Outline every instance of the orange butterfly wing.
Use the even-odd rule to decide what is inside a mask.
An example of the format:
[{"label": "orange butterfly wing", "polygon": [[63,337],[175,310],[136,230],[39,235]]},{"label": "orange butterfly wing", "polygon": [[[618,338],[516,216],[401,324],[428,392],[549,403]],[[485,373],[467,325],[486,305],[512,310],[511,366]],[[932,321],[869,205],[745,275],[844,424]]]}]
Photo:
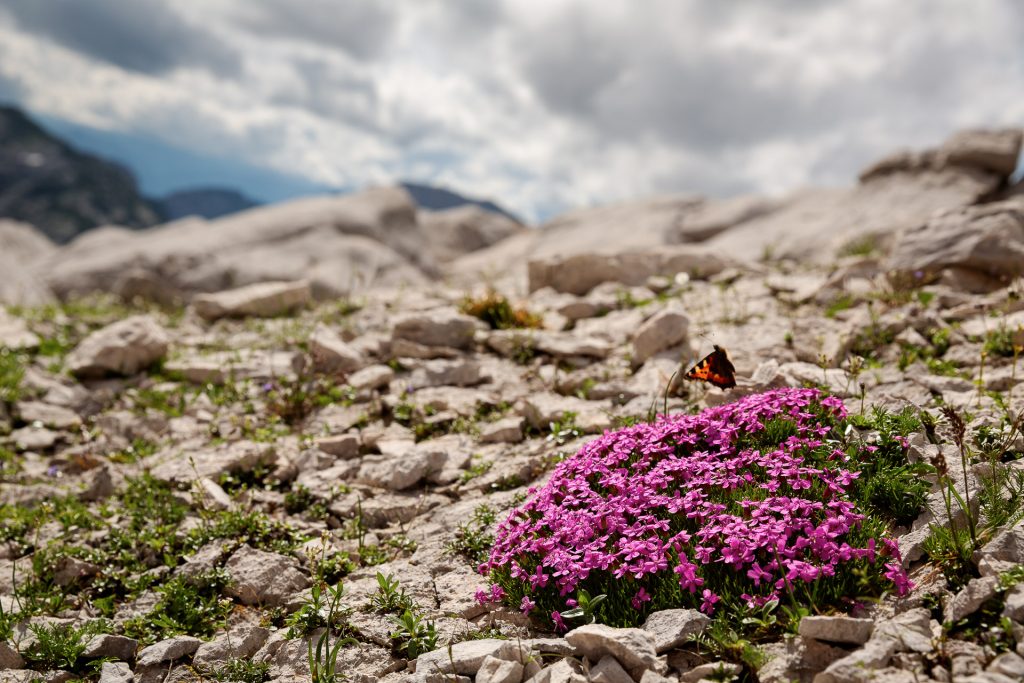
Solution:
[{"label": "orange butterfly wing", "polygon": [[705,381],[724,389],[736,387],[735,370],[725,350],[715,345],[712,353],[707,356],[686,373],[686,379]]}]

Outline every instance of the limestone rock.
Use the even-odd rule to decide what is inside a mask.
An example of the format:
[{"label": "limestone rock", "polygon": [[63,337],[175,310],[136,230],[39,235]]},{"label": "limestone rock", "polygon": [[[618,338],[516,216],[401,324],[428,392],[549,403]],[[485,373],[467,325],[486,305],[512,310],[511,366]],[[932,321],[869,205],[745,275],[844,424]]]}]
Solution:
[{"label": "limestone rock", "polygon": [[365,362],[361,354],[345,342],[338,333],[321,323],[314,330],[309,339],[309,350],[312,357],[314,368],[319,372],[332,374],[336,373],[350,374],[362,368]]},{"label": "limestone rock", "polygon": [[211,321],[226,317],[270,317],[286,313],[309,303],[313,299],[309,282],[304,280],[292,282],[262,282],[212,294],[197,295],[192,302],[197,314],[206,320]]},{"label": "limestone rock", "polygon": [[669,609],[655,612],[649,615],[642,627],[653,636],[657,654],[661,654],[684,644],[693,635],[702,632],[711,622],[710,618],[697,610],[689,609]]},{"label": "limestone rock", "polygon": [[262,282],[308,279],[314,297],[323,299],[346,295],[355,289],[376,285],[420,284],[426,280],[422,269],[432,271],[432,262],[425,249],[411,197],[401,188],[377,188],[342,196],[308,197],[243,211],[214,220],[185,219],[144,231],[131,231],[76,249],[74,243],[40,262],[39,269],[55,292],[64,297],[96,291],[119,291],[122,279],[134,269],[160,273],[164,289],[176,289],[183,294],[216,291]]},{"label": "limestone rock", "polygon": [[270,631],[266,628],[255,626],[237,628],[230,632],[203,643],[196,651],[193,660],[196,665],[211,667],[218,664],[224,663],[233,658],[249,659],[261,648],[270,636]]},{"label": "limestone rock", "polygon": [[360,481],[394,491],[398,491],[410,488],[431,474],[440,470],[445,460],[444,453],[430,450],[418,450],[410,448],[409,452],[398,457],[393,457],[386,455],[368,455],[363,458],[363,463],[358,475]]},{"label": "limestone rock", "polygon": [[945,607],[943,615],[944,620],[950,622],[957,622],[975,612],[986,602],[995,596],[999,586],[999,579],[996,575],[970,579],[967,585],[954,596]]},{"label": "limestone rock", "polygon": [[81,656],[88,658],[94,658],[109,657],[126,662],[130,662],[135,660],[138,643],[135,639],[113,634],[101,634],[91,638]]},{"label": "limestone rock", "polygon": [[582,669],[578,663],[570,659],[560,659],[552,665],[544,668],[523,683],[587,683],[587,678],[582,673]]},{"label": "limestone rock", "polygon": [[414,370],[410,383],[416,388],[421,388],[445,386],[455,386],[464,387],[473,386],[480,383],[485,379],[479,362],[471,360],[462,359],[449,361],[438,359],[424,362]]},{"label": "limestone rock", "polygon": [[74,374],[81,377],[95,377],[110,374],[133,375],[145,369],[166,355],[169,344],[168,335],[155,319],[147,315],[137,315],[115,322],[90,334],[68,355],[66,362],[68,369]]},{"label": "limestone rock", "polygon": [[1024,622],[1024,584],[1018,584],[1005,593],[1004,608],[1002,614],[1017,622]]},{"label": "limestone rock", "polygon": [[[0,348],[5,348],[18,350],[38,347],[40,341],[39,337],[30,331],[24,320],[7,313],[6,309],[0,306]],[[4,303],[0,298],[0,304]]]},{"label": "limestone rock", "polygon": [[825,670],[814,677],[814,683],[855,683],[863,680],[865,671],[872,671],[884,668],[898,649],[897,642],[889,638],[870,639],[864,646],[845,657],[830,664]]},{"label": "limestone rock", "polygon": [[524,226],[507,216],[483,208],[476,205],[467,204],[459,207],[434,211],[424,210],[418,211],[418,219],[427,238],[428,248],[438,262],[445,262],[464,254],[490,246],[504,239],[526,230]]},{"label": "limestone rock", "polygon": [[1018,129],[982,130],[965,130],[954,133],[943,145],[940,151],[948,163],[985,169],[1003,177],[1011,175],[1017,166],[1022,140],[1022,131]]},{"label": "limestone rock", "polygon": [[723,678],[727,680],[738,675],[742,672],[742,666],[734,663],[721,662],[710,662],[699,665],[682,674],[679,679],[683,683],[696,683],[702,680],[718,680]]},{"label": "limestone rock", "polygon": [[615,658],[610,655],[604,655],[590,670],[588,679],[594,683],[633,683],[633,679],[619,663]]},{"label": "limestone rock", "polygon": [[320,450],[341,459],[348,460],[359,456],[360,440],[359,435],[354,433],[344,433],[331,436],[318,438],[315,443]]},{"label": "limestone rock", "polygon": [[439,309],[430,311],[405,315],[396,322],[393,329],[393,338],[409,340],[427,346],[438,346],[459,349],[466,349],[471,345],[479,322],[474,318],[449,309]]},{"label": "limestone rock", "polygon": [[523,678],[524,666],[521,662],[498,658],[488,654],[484,659],[476,673],[475,683],[520,683]]},{"label": "limestone rock", "polygon": [[419,655],[415,662],[415,672],[427,674],[439,672],[444,673],[452,673],[475,676],[488,657],[504,660],[510,659],[510,654],[518,647],[511,641],[496,639],[480,639],[454,643],[450,648],[442,648]]},{"label": "limestone rock", "polygon": [[377,389],[385,387],[391,382],[395,375],[394,371],[389,367],[385,365],[372,365],[359,370],[348,377],[348,384],[359,391],[365,391]]},{"label": "limestone rock", "polygon": [[641,629],[630,628],[618,629],[601,624],[589,624],[577,628],[565,634],[565,640],[581,654],[593,661],[598,661],[603,655],[612,655],[633,675],[647,669],[663,674],[667,666],[657,657],[654,635]]},{"label": "limestone rock", "polygon": [[695,277],[708,277],[722,271],[729,263],[717,254],[705,249],[691,246],[674,246],[650,251],[628,251],[611,254],[588,253],[531,260],[528,265],[529,287],[531,292],[544,287],[550,287],[557,291],[580,295],[585,294],[603,282],[616,282],[627,285],[640,285],[653,275],[673,276],[683,271]]},{"label": "limestone rock", "polygon": [[254,549],[247,545],[242,545],[230,558],[224,566],[232,580],[225,592],[238,599],[244,604],[260,604],[273,607],[281,604],[294,593],[309,586],[309,579],[297,569],[295,560],[278,554]]},{"label": "limestone rock", "polygon": [[1015,680],[1024,680],[1024,657],[1012,651],[1008,651],[1000,654],[993,659],[987,667],[987,671],[1001,674]]},{"label": "limestone rock", "polygon": [[653,315],[644,322],[636,332],[633,338],[633,359],[634,365],[642,365],[648,358],[661,351],[684,344],[688,341],[689,319],[682,311],[674,308],[666,308]]},{"label": "limestone rock", "polygon": [[124,662],[108,662],[102,662],[100,670],[99,683],[131,683],[133,680],[133,674],[128,664]]},{"label": "limestone rock", "polygon": [[188,459],[178,452],[169,453],[167,459],[154,467],[150,472],[154,478],[169,482],[182,482],[204,477],[214,479],[224,474],[248,471],[260,464],[269,465],[274,463],[276,456],[273,446],[269,444],[246,441],[238,441],[225,446],[191,453]]},{"label": "limestone rock", "polygon": [[11,669],[20,669],[25,663],[23,657],[13,648],[4,641],[0,641],[0,670]]},{"label": "limestone rock", "polygon": [[843,643],[862,644],[868,641],[874,628],[874,620],[840,616],[807,616],[802,618],[799,627],[799,635],[809,638],[836,643]]},{"label": "limestone rock", "polygon": [[152,666],[166,662],[172,662],[194,653],[204,641],[190,636],[177,636],[163,640],[142,649],[138,654],[137,665],[141,667]]},{"label": "limestone rock", "polygon": [[518,417],[509,417],[481,426],[480,438],[483,443],[517,443],[523,440],[522,418]]},{"label": "limestone rock", "polygon": [[1004,561],[1019,564],[1024,563],[1024,524],[1023,523],[1002,531],[978,551],[978,560],[984,559]]},{"label": "limestone rock", "polygon": [[66,408],[37,401],[20,401],[14,407],[21,420],[28,423],[38,423],[51,428],[63,430],[74,428],[81,424],[81,419],[76,413]]},{"label": "limestone rock", "polygon": [[903,232],[894,247],[889,262],[890,268],[912,278],[915,274],[932,275],[946,269],[974,272],[978,275],[968,287],[970,291],[991,291],[1024,274],[1024,197],[1011,200],[967,207],[942,213],[916,227]]}]

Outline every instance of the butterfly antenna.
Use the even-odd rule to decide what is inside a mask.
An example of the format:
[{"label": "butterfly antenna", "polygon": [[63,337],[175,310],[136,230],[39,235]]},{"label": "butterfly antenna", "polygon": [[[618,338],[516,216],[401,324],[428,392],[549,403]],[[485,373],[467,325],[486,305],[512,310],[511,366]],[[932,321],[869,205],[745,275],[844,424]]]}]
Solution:
[{"label": "butterfly antenna", "polygon": [[678,373],[679,369],[677,368],[671,375],[667,384],[665,390],[663,398],[663,414],[667,416],[668,414],[667,402],[669,393],[674,383],[674,381]]}]

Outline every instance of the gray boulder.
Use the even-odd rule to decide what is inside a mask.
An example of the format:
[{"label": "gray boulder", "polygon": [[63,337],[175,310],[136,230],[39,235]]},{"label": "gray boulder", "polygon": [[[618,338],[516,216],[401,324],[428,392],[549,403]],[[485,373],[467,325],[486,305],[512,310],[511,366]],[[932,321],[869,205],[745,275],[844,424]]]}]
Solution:
[{"label": "gray boulder", "polygon": [[38,263],[38,270],[61,298],[96,291],[141,291],[139,285],[148,281],[150,290],[170,289],[185,297],[198,292],[219,291],[264,281],[308,279],[314,296],[320,299],[347,294],[355,289],[377,284],[420,283],[434,268],[418,224],[414,205],[407,192],[398,188],[377,188],[351,195],[312,197],[251,209],[211,221],[191,218],[132,233],[110,232],[60,250]]},{"label": "gray boulder", "polygon": [[202,294],[193,298],[193,305],[197,313],[203,318],[210,321],[226,317],[271,317],[292,311],[309,303],[312,299],[309,283],[303,280],[293,282],[263,282],[211,294]]},{"label": "gray boulder", "polygon": [[438,211],[420,210],[418,216],[430,252],[438,262],[447,262],[459,256],[488,247],[508,237],[527,230],[524,226],[508,217],[482,208],[476,205],[468,204],[463,206]]},{"label": "gray boulder", "polygon": [[168,335],[155,319],[147,315],[139,315],[123,319],[89,334],[67,357],[67,366],[72,373],[80,377],[95,377],[111,374],[131,375],[140,372],[165,356],[169,343]]}]

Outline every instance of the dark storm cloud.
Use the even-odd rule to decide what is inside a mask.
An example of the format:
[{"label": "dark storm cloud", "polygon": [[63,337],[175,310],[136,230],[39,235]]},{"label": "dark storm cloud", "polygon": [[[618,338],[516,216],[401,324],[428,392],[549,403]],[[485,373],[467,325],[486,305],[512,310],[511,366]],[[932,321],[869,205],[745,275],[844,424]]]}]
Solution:
[{"label": "dark storm cloud", "polygon": [[64,0],[0,0],[0,12],[9,15],[21,30],[46,37],[70,49],[130,70],[153,74],[162,74],[181,66],[199,66],[221,74],[236,74],[241,65],[238,55],[202,27],[188,22],[172,9],[173,5],[162,0]]},{"label": "dark storm cloud", "polygon": [[952,105],[972,85],[962,81],[977,77],[971,66],[983,62],[1013,62],[1012,47],[979,41],[975,33],[942,30],[941,22],[924,22],[903,33],[880,31],[862,47],[865,61],[879,54],[885,62],[884,68],[864,79],[850,73],[828,73],[850,48],[858,22],[879,29],[887,20],[884,10],[873,17],[847,3],[852,37],[801,56],[807,64],[819,63],[828,77],[810,84],[797,78],[797,65],[756,45],[717,42],[738,22],[759,23],[759,32],[766,41],[798,38],[811,17],[842,5],[825,3],[801,4],[802,13],[794,13],[794,2],[781,1],[766,3],[703,3],[689,6],[684,14],[666,12],[663,26],[637,9],[627,26],[582,6],[571,6],[522,39],[520,69],[527,83],[551,111],[564,114],[612,139],[627,141],[654,138],[698,153],[791,137],[807,138],[871,116],[919,117],[923,107]]},{"label": "dark storm cloud", "polygon": [[343,120],[349,125],[370,130],[378,130],[377,119],[379,100],[376,83],[370,76],[357,69],[322,59],[300,57],[293,60],[292,68],[296,78],[290,82],[282,84],[278,91],[271,94],[271,101],[277,104],[298,107],[335,120]]},{"label": "dark storm cloud", "polygon": [[347,0],[343,3],[332,0],[262,0],[258,2],[247,2],[237,7],[238,19],[242,27],[263,35],[291,38],[300,41],[310,41],[343,51],[360,59],[368,59],[380,53],[386,46],[396,25],[397,13],[385,3],[374,0]]}]

